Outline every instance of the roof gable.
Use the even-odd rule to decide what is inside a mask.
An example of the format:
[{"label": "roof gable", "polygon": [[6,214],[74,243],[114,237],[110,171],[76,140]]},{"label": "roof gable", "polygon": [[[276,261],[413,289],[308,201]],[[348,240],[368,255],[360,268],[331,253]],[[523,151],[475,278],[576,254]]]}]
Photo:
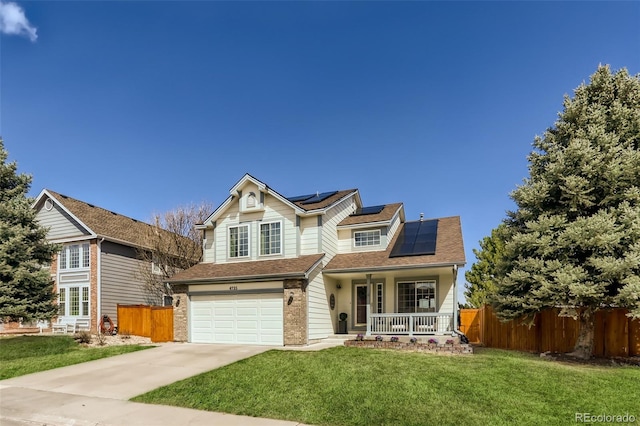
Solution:
[{"label": "roof gable", "polygon": [[391,269],[411,267],[427,267],[447,265],[456,265],[460,266],[466,263],[461,227],[460,216],[437,218],[437,225],[438,229],[436,238],[435,253],[431,254],[407,255],[394,257],[390,256],[393,249],[405,224],[400,228],[386,250],[343,254],[339,254],[333,257],[325,267],[324,272],[346,272],[358,270]]},{"label": "roof gable", "polygon": [[233,202],[237,202],[243,194],[244,189],[250,186],[254,186],[266,195],[272,196],[279,201],[293,209],[298,215],[303,216],[310,214],[322,214],[348,196],[355,196],[357,205],[361,205],[357,189],[352,189],[336,191],[329,191],[325,193],[309,193],[308,196],[300,197],[285,197],[265,183],[259,180],[247,173],[230,189],[230,196],[218,207],[214,211],[203,223],[202,227],[205,228],[210,226],[218,219],[223,216]]},{"label": "roof gable", "polygon": [[141,221],[131,218],[50,190],[46,189],[41,192],[33,206],[34,208],[50,198],[74,219],[89,231],[92,236],[105,238],[109,240],[137,247],[148,248],[148,237],[151,232],[161,232],[171,234],[170,232]]}]

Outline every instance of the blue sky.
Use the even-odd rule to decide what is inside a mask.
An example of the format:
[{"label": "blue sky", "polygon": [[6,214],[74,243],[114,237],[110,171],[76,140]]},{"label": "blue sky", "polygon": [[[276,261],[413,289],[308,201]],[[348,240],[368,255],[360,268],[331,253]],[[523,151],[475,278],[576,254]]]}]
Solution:
[{"label": "blue sky", "polygon": [[528,174],[526,157],[534,139],[554,123],[564,98],[594,73],[599,63],[640,74],[640,2],[493,2],[475,1],[347,2],[87,1],[1,1],[0,15],[0,128],[10,160],[18,161],[19,171],[33,174],[32,197],[45,187],[141,220],[186,203],[209,201],[217,206],[229,195],[228,189],[248,172],[286,196],[358,187],[365,205],[404,202],[407,219],[461,215],[468,267],[475,261],[472,250],[514,207],[508,195]]}]

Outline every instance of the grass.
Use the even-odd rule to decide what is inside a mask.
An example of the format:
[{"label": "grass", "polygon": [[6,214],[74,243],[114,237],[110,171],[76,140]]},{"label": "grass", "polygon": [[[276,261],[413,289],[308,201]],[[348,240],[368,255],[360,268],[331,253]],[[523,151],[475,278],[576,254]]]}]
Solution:
[{"label": "grass", "polygon": [[444,356],[354,348],[339,347],[316,352],[270,351],[241,361],[158,389],[132,399],[133,401],[186,407],[245,415],[289,420],[318,425],[445,425],[472,424],[505,425],[554,425],[575,424],[575,413],[636,415],[640,419],[640,408],[637,391],[640,380],[640,369],[636,367],[605,367],[565,364],[543,360],[531,354],[482,348],[474,356]]},{"label": "grass", "polygon": [[8,337],[0,338],[0,380],[51,369],[136,351],[147,348],[149,346],[127,345],[94,348],[84,347],[75,342],[71,336],[20,336],[18,337]]}]

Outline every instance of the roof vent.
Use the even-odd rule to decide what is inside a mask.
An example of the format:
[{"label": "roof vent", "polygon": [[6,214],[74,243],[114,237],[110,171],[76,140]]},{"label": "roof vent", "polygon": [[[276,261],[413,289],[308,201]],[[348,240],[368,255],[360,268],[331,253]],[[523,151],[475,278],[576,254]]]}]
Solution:
[{"label": "roof vent", "polygon": [[420,221],[423,221],[424,219],[424,213],[420,213]]}]

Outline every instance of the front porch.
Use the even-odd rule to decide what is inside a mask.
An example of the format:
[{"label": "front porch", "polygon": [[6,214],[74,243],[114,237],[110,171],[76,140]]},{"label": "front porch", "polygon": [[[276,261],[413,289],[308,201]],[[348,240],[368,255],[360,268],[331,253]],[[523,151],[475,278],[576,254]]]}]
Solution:
[{"label": "front porch", "polygon": [[367,318],[366,335],[409,335],[407,336],[422,335],[451,334],[454,330],[454,313],[373,313],[367,312]]}]

